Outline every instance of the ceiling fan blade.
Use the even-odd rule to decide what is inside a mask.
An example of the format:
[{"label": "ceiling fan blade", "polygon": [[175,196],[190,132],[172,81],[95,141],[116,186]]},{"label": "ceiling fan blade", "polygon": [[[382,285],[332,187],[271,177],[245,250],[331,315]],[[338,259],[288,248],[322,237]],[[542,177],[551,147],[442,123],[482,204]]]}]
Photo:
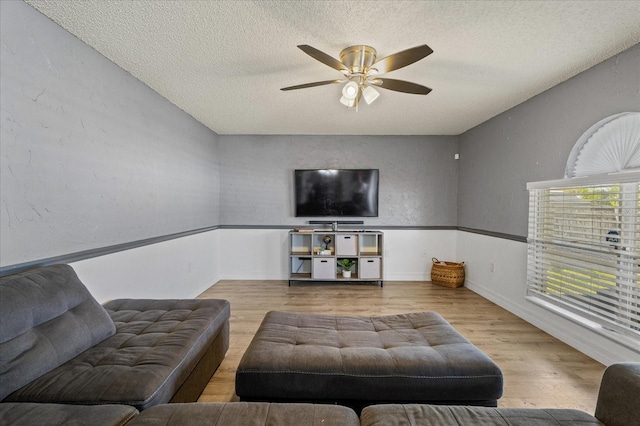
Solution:
[{"label": "ceiling fan blade", "polygon": [[331,84],[336,84],[344,82],[346,80],[325,80],[327,81],[322,81],[303,84],[282,88],[279,90],[285,91],[301,89],[319,86]]},{"label": "ceiling fan blade", "polygon": [[425,95],[432,91],[432,89],[418,84],[406,81],[393,79],[383,78],[376,78],[370,82],[381,88],[394,91],[412,94],[416,94]]},{"label": "ceiling fan blade", "polygon": [[374,63],[371,67],[378,70],[377,74],[381,74],[396,70],[416,62],[433,53],[433,50],[425,44],[408,49],[388,56]]},{"label": "ceiling fan blade", "polygon": [[343,63],[327,54],[311,46],[307,45],[298,45],[297,47],[310,56],[326,65],[339,71],[344,71],[349,72],[349,70]]}]

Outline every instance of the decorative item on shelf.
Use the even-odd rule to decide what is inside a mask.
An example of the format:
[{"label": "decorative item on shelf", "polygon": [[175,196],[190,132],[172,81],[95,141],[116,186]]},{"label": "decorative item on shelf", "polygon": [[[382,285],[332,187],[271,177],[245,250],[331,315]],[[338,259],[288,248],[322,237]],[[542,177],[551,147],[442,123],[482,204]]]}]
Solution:
[{"label": "decorative item on shelf", "polygon": [[313,252],[314,254],[319,255],[330,255],[332,254],[331,249],[326,249],[322,247],[314,247]]},{"label": "decorative item on shelf", "polygon": [[464,261],[459,263],[455,262],[440,261],[435,257],[431,259],[433,263],[431,271],[431,283],[438,285],[453,288],[461,287],[464,283],[465,277]]},{"label": "decorative item on shelf", "polygon": [[325,235],[322,241],[325,243],[325,250],[329,250],[329,245],[332,241],[332,237],[329,235]]},{"label": "decorative item on shelf", "polygon": [[351,269],[355,264],[355,260],[351,259],[344,258],[337,261],[338,266],[342,268],[342,273],[344,278],[350,278],[351,276]]}]

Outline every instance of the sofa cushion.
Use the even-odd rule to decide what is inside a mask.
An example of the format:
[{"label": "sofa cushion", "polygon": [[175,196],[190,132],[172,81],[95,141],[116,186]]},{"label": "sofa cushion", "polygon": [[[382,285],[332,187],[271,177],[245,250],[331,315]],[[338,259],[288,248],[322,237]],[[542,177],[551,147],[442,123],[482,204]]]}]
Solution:
[{"label": "sofa cushion", "polygon": [[355,412],[347,407],[331,405],[295,404],[281,404],[234,402],[232,403],[202,403],[170,404],[153,407],[145,411],[130,422],[127,426],[159,425],[180,426],[184,425],[255,426],[271,425],[320,426],[359,426],[359,420]]},{"label": "sofa cushion", "polygon": [[624,426],[633,424],[639,421],[640,417],[640,363],[620,363],[611,365],[607,367],[603,375],[599,391],[595,414],[598,419],[609,426]]},{"label": "sofa cushion", "polygon": [[22,403],[0,403],[0,424],[18,426],[33,426],[82,425],[99,424],[103,426],[119,426],[125,424],[139,412],[133,407],[121,405],[107,405],[91,406],[56,404]]},{"label": "sofa cushion", "polygon": [[464,406],[444,406],[417,404],[389,404],[385,405],[374,405],[364,408],[361,414],[361,426],[384,426],[407,425],[416,426],[420,425],[477,426],[503,426],[512,425],[525,426],[564,425],[587,426],[603,425],[596,418],[579,410],[565,409],[537,409],[474,407]]},{"label": "sofa cushion", "polygon": [[54,265],[0,278],[0,400],[25,385],[114,334],[115,325],[105,310],[92,296],[79,279],[72,268],[67,265]]},{"label": "sofa cushion", "polygon": [[6,398],[11,401],[49,402],[85,404],[101,404],[106,403],[131,405],[141,410],[156,404],[169,402],[218,335],[226,331],[230,313],[229,302],[225,300],[204,299],[188,300],[141,300],[122,299],[109,302],[104,306],[118,328],[116,334],[82,353],[73,359],[30,383]]}]

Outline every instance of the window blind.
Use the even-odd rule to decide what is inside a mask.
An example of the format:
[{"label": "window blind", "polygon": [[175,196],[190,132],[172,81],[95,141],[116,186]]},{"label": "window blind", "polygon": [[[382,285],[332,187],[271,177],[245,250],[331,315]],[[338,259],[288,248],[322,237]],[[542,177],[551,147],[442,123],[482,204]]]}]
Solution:
[{"label": "window blind", "polygon": [[598,325],[601,332],[625,343],[631,341],[633,346],[640,347],[640,288],[638,283],[640,274],[640,172],[610,175],[528,184],[529,196],[528,264],[527,269],[527,296],[568,311],[571,317],[579,316]]}]

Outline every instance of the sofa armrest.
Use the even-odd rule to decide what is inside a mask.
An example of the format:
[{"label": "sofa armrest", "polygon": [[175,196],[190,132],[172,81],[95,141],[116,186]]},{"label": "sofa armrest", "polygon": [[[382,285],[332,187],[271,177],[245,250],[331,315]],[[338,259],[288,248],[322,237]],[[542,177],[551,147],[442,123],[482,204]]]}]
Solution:
[{"label": "sofa armrest", "polygon": [[607,426],[622,426],[634,424],[640,419],[640,386],[640,363],[620,363],[611,365],[605,371],[601,383],[595,413],[595,417]]}]

